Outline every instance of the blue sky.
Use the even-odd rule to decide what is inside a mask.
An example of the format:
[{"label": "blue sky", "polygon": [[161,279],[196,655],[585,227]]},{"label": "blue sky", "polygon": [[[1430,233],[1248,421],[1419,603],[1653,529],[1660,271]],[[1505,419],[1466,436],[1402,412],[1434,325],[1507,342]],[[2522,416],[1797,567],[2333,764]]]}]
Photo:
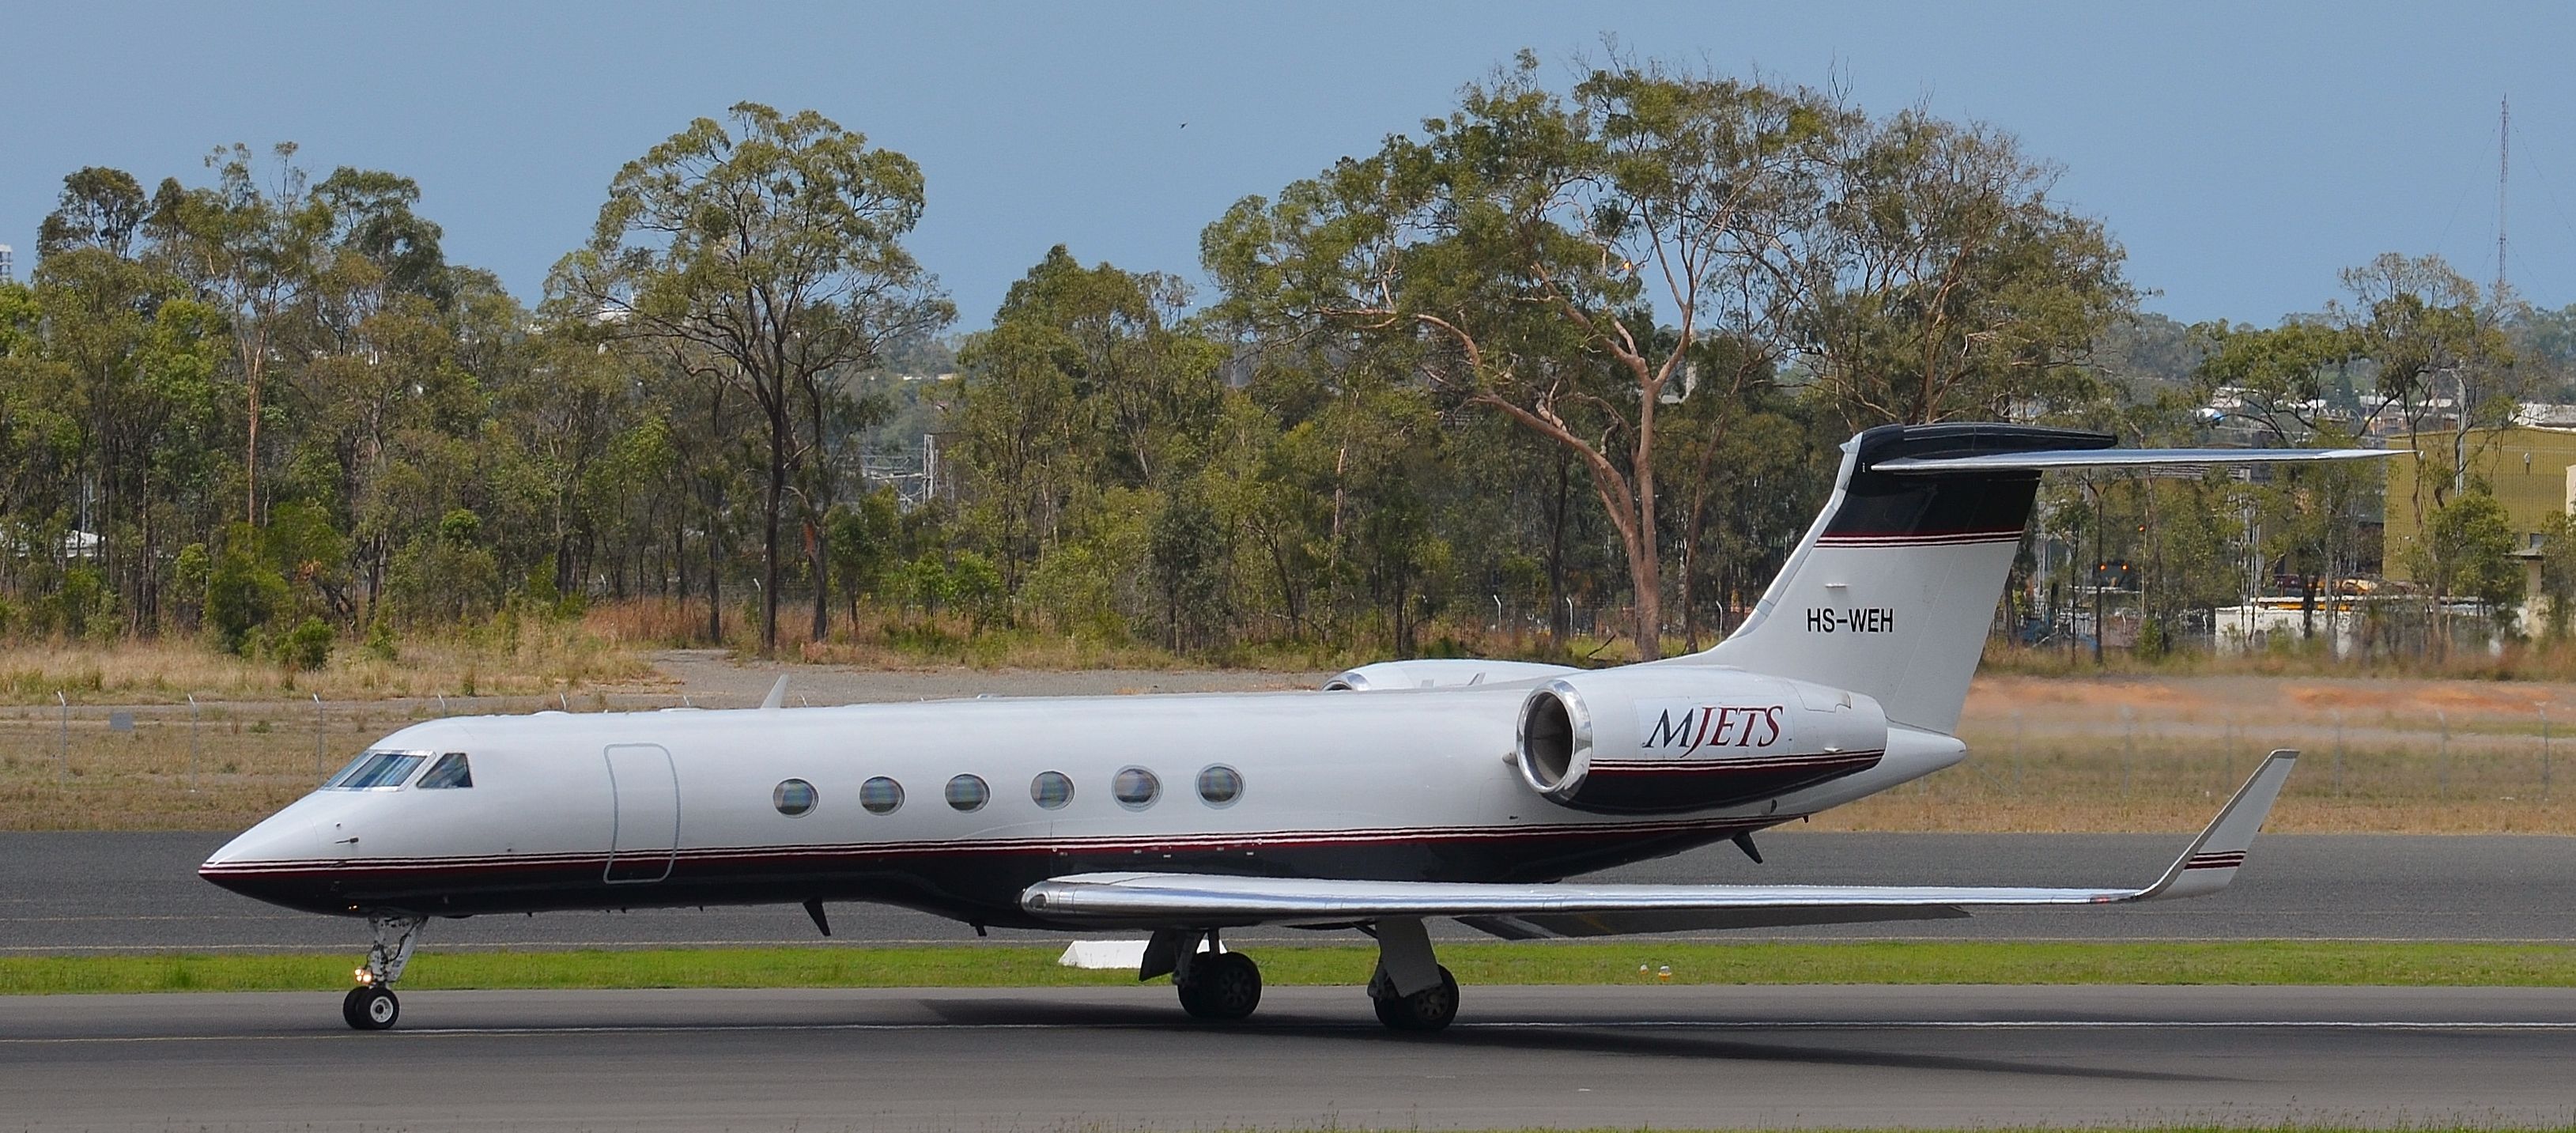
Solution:
[{"label": "blue sky", "polygon": [[220,143],[295,140],[316,172],[349,163],[417,178],[452,259],[490,268],[531,299],[554,259],[584,238],[613,171],[689,121],[745,99],[819,110],[924,166],[930,207],[912,245],[959,301],[961,330],[984,326],[1009,283],[1060,241],[1085,260],[1195,275],[1198,230],[1240,195],[1268,192],[1452,106],[1457,86],[1528,46],[1561,75],[1608,34],[1640,53],[1805,84],[1837,83],[1874,112],[1924,100],[1939,114],[1995,122],[2066,168],[2059,196],[2111,225],[2152,308],[2186,320],[2222,317],[2266,323],[2335,295],[2337,270],[2385,251],[2444,254],[2481,281],[2494,275],[2497,99],[2514,101],[2511,277],[2528,298],[2552,307],[2576,302],[2576,5],[2162,4],[1407,4],[743,4],[145,5],[8,0],[0,20],[0,242],[18,246],[21,273],[64,173],[90,163],[201,182],[203,153]]}]

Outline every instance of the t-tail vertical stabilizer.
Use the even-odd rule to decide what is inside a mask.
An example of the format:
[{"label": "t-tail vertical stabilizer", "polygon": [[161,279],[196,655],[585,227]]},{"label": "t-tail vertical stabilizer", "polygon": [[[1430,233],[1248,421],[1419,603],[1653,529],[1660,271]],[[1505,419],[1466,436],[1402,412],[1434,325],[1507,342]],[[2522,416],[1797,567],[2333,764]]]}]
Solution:
[{"label": "t-tail vertical stabilizer", "polygon": [[1760,601],[1736,631],[1712,649],[1664,664],[1720,664],[1859,692],[1877,699],[1891,723],[1946,734],[1954,729],[2044,470],[2312,462],[2390,455],[2386,450],[2189,449],[2121,450],[2109,434],[1984,423],[1878,427],[1847,441],[1834,492]]}]

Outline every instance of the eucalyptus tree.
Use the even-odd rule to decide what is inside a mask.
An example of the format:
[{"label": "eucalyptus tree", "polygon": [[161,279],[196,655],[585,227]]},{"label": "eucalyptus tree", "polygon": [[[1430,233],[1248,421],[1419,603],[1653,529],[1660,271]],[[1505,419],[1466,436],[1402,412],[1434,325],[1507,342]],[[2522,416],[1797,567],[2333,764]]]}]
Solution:
[{"label": "eucalyptus tree", "polygon": [[958,408],[959,454],[983,490],[968,517],[987,532],[999,554],[1006,591],[1016,598],[1030,560],[1057,542],[1069,512],[1110,487],[1161,491],[1165,505],[1179,503],[1193,474],[1209,459],[1208,445],[1226,397],[1218,372],[1225,358],[1219,346],[1180,318],[1190,293],[1178,279],[1159,273],[1132,273],[1106,263],[1085,268],[1059,244],[1009,289],[989,331],[970,338],[959,356],[965,378]]},{"label": "eucalyptus tree", "polygon": [[1893,422],[1920,423],[1961,416],[2007,417],[2088,400],[2096,395],[2086,364],[2094,344],[2135,298],[2121,271],[2123,252],[2099,221],[2070,211],[2050,198],[2059,169],[2026,155],[2015,138],[1990,126],[1957,124],[1911,109],[1837,136],[1831,203],[1803,258],[1800,337],[1815,387],[1853,428]]},{"label": "eucalyptus tree", "polygon": [[974,496],[967,515],[986,535],[999,560],[1006,600],[1016,603],[1029,563],[1056,543],[1078,493],[1090,479],[1090,433],[1072,375],[1055,362],[1061,335],[1048,326],[1024,320],[1007,320],[969,339],[959,355],[965,378],[955,418],[961,462],[973,478]]},{"label": "eucalyptus tree", "polygon": [[2500,428],[2511,423],[2529,378],[2518,369],[2497,302],[2438,256],[2410,257],[2389,253],[2340,273],[2350,301],[2329,304],[2328,317],[2346,329],[2355,353],[2369,361],[2375,397],[2382,410],[2401,414],[2410,433],[2441,425],[2445,406],[2452,438],[2446,452],[2418,447],[2419,458],[2415,506],[2421,514],[2427,492],[2436,508],[2466,490],[2482,444],[2495,443]]},{"label": "eucalyptus tree", "polygon": [[[948,323],[954,310],[902,243],[922,215],[925,185],[917,164],[810,110],[790,115],[746,101],[731,108],[728,123],[702,117],[623,167],[613,180],[589,244],[557,269],[560,286],[621,335],[653,350],[704,384],[735,387],[752,401],[764,425],[762,536],[762,645],[775,650],[781,573],[780,523],[793,475],[822,438],[798,433],[799,424],[820,428],[824,384],[869,368],[880,349],[896,339]],[[829,501],[807,500],[817,518]]]},{"label": "eucalyptus tree", "polygon": [[[1464,89],[1459,110],[1278,193],[1242,200],[1202,236],[1203,259],[1226,293],[1226,316],[1266,332],[1396,340],[1414,348],[1419,376],[1451,399],[1501,414],[1571,453],[1588,477],[1625,549],[1639,656],[1658,656],[1662,624],[1656,452],[1661,405],[1692,384],[1685,366],[1701,336],[1738,324],[1758,338],[1793,291],[1788,250],[1818,204],[1828,140],[1850,124],[1847,112],[1817,93],[1619,62],[1593,72],[1562,98],[1539,84],[1537,59],[1525,51],[1510,68]],[[1654,332],[1659,314],[1673,323],[1669,335]]]},{"label": "eucalyptus tree", "polygon": [[1182,280],[1158,272],[1128,272],[1106,263],[1084,268],[1059,244],[1008,291],[995,316],[996,327],[1042,328],[1049,364],[1062,373],[1082,406],[1087,428],[1097,433],[1085,446],[1106,481],[1141,487],[1162,482],[1176,459],[1184,459],[1217,415],[1220,385],[1217,372],[1225,357],[1216,344],[1182,323],[1191,293]]},{"label": "eucalyptus tree", "polygon": [[272,180],[263,186],[258,160],[245,144],[215,149],[204,161],[218,175],[214,186],[190,189],[166,178],[156,191],[146,228],[175,272],[191,282],[227,321],[244,395],[243,515],[255,527],[261,520],[262,429],[267,413],[263,401],[279,341],[311,282],[315,260],[329,235],[330,213],[311,198],[308,174],[294,162],[295,144],[274,145]]},{"label": "eucalyptus tree", "polygon": [[227,345],[218,319],[154,258],[138,256],[138,234],[150,206],[137,181],[125,171],[92,167],[66,176],[57,208],[42,223],[31,297],[42,312],[40,353],[64,366],[70,405],[78,405],[72,451],[54,465],[68,481],[57,499],[86,513],[79,524],[99,540],[86,556],[121,605],[128,630],[150,631],[158,622],[160,578],[171,550],[207,517],[188,514],[202,485],[203,446],[219,434],[212,382]]}]

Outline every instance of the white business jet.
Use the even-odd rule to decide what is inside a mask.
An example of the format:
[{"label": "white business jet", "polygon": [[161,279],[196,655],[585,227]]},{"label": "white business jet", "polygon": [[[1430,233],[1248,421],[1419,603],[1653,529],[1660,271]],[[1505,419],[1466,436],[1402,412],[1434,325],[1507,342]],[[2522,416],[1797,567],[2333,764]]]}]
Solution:
[{"label": "white business jet", "polygon": [[1260,1001],[1258,966],[1220,943],[1221,932],[1260,924],[1362,931],[1380,950],[1368,992],[1387,1027],[1437,1031],[1456,1015],[1459,986],[1436,959],[1425,919],[1445,916],[1506,939],[1958,917],[1977,907],[2110,904],[2211,894],[2229,883],[2295,758],[2276,751],[2174,865],[2142,888],[1574,884],[1564,878],[1730,839],[1758,863],[1752,834],[1928,775],[1965,757],[1956,722],[2043,470],[2322,461],[2385,454],[2367,450],[2113,450],[2111,436],[1998,424],[1877,427],[1846,443],[1834,493],[1751,615],[1728,639],[1699,654],[1607,670],[1467,659],[1364,665],[1311,692],[960,700],[785,710],[777,689],[759,709],[451,718],[411,726],[378,741],[322,786],[222,847],[199,870],[213,884],[294,909],[367,918],[375,942],[343,1006],[351,1027],[389,1028],[400,1011],[393,987],[430,918],[580,909],[800,902],[827,935],[826,902],[889,902],[984,927],[1151,932],[1139,978],[1170,974],[1189,1016],[1240,1020]]}]

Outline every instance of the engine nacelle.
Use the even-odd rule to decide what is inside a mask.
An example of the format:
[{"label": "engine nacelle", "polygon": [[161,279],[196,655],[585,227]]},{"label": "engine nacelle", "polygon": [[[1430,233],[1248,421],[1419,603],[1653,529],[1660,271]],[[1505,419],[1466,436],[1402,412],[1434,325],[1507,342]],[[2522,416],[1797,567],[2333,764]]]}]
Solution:
[{"label": "engine nacelle", "polygon": [[1710,809],[1758,801],[1875,766],[1886,752],[1887,717],[1874,699],[1844,690],[1717,667],[1665,666],[1570,674],[1549,681],[1524,700],[1518,726],[1518,767],[1527,784],[1551,800],[1576,809],[1614,813],[1657,813]]},{"label": "engine nacelle", "polygon": [[1499,684],[1583,671],[1569,666],[1539,663],[1472,659],[1417,659],[1402,661],[1372,663],[1339,673],[1323,685],[1325,691],[1381,691],[1424,688],[1451,688]]}]

